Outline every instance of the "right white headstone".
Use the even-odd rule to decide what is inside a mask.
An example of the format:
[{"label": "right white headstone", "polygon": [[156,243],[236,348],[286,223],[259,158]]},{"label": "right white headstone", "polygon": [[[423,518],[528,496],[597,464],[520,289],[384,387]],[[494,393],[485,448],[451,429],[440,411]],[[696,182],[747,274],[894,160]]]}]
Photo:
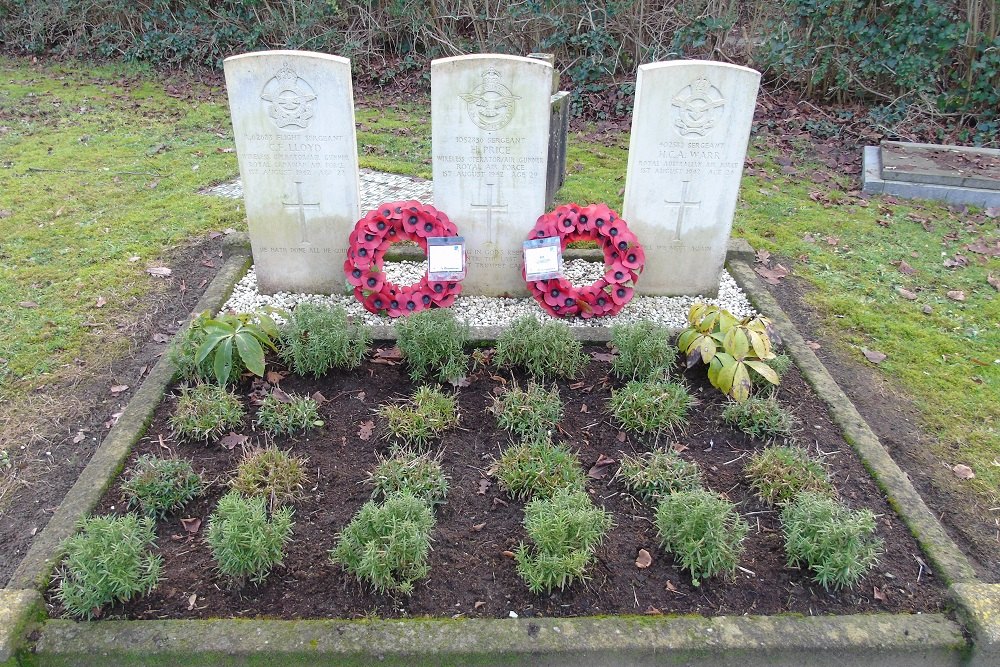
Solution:
[{"label": "right white headstone", "polygon": [[462,293],[495,296],[526,295],[527,288],[521,274],[522,244],[540,215],[545,212],[546,175],[548,155],[552,66],[546,62],[523,57],[482,54],[433,60],[431,67],[432,127],[434,202],[458,227],[467,244],[468,269]]},{"label": "right white headstone", "polygon": [[717,292],[736,205],[761,73],[745,67],[707,61],[672,61],[641,65],[638,70],[624,202],[623,217],[645,248],[646,264],[635,291],[642,294],[714,296]]}]

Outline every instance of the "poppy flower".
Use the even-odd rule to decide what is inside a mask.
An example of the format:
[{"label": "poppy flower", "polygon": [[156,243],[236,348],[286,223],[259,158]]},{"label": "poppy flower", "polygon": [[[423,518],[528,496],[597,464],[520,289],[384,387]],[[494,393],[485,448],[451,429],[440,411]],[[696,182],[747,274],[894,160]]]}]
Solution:
[{"label": "poppy flower", "polygon": [[402,225],[402,231],[408,234],[416,234],[421,222],[421,217],[415,212],[408,212],[408,211],[403,214],[401,221]]},{"label": "poppy flower", "polygon": [[382,272],[368,272],[363,278],[361,286],[366,292],[381,291],[385,281],[385,274]]},{"label": "poppy flower", "polygon": [[451,293],[437,301],[438,307],[445,308],[449,307],[453,305],[457,296],[456,294]]},{"label": "poppy flower", "polygon": [[536,239],[553,237],[558,235],[555,221],[547,221],[542,224],[537,224],[537,223],[531,236]]},{"label": "poppy flower", "polygon": [[348,283],[356,287],[362,286],[367,269],[362,269],[349,260],[345,264],[345,273]]},{"label": "poppy flower", "polygon": [[604,280],[611,284],[618,284],[626,282],[631,279],[632,274],[630,269],[627,268],[619,261],[612,264],[610,268],[604,276]]},{"label": "poppy flower", "polygon": [[612,286],[611,297],[612,301],[617,305],[623,306],[631,300],[634,291],[633,288],[622,285]]},{"label": "poppy flower", "polygon": [[385,310],[388,305],[388,299],[382,292],[374,292],[364,299],[363,304],[367,311],[378,314]]},{"label": "poppy flower", "polygon": [[380,235],[384,233],[388,228],[392,226],[392,223],[384,217],[379,215],[380,216],[375,216],[361,228]]},{"label": "poppy flower", "polygon": [[644,252],[641,246],[636,245],[622,252],[622,256],[621,263],[624,267],[629,268],[634,270],[642,268],[645,262],[645,257]]}]

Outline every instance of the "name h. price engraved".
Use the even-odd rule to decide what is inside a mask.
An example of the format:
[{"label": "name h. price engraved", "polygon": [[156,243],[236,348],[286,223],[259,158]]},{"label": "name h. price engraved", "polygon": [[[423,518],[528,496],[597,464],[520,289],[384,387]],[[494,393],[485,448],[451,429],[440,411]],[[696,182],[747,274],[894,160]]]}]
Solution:
[{"label": "name h. price engraved", "polygon": [[682,181],[682,188],[680,201],[664,200],[667,205],[678,207],[678,213],[675,230],[674,242],[680,242],[680,235],[687,208],[695,209],[700,208],[701,201],[689,201],[688,197],[688,193],[690,181]]},{"label": "name h. price engraved", "polygon": [[307,222],[305,216],[305,210],[319,210],[320,206],[319,203],[304,203],[302,193],[302,181],[295,181],[296,189],[296,202],[283,202],[283,206],[287,209],[297,210],[300,228],[301,244],[309,245]]},{"label": "name h. price engraved", "polygon": [[494,191],[496,183],[492,182],[487,182],[487,202],[484,204],[471,204],[470,207],[476,209],[485,210],[486,214],[486,218],[488,242],[496,244],[496,231],[493,222],[493,212],[506,213],[508,208],[507,204],[493,203]]}]

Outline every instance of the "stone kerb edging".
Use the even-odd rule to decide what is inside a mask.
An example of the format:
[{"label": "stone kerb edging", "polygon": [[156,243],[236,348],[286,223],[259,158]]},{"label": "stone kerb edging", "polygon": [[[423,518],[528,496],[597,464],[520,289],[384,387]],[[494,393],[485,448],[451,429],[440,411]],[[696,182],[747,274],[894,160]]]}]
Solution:
[{"label": "stone kerb edging", "polygon": [[47,622],[38,640],[32,665],[85,666],[100,662],[116,665],[279,665],[396,666],[483,665],[584,666],[704,665],[714,667],[742,667],[752,664],[822,667],[869,665],[909,667],[961,665],[967,645],[958,625],[939,614],[913,615],[876,614],[834,617],[637,617],[505,619],[420,619],[377,621],[316,620],[312,621],[222,620],[187,621],[110,621],[86,623],[59,620]]}]

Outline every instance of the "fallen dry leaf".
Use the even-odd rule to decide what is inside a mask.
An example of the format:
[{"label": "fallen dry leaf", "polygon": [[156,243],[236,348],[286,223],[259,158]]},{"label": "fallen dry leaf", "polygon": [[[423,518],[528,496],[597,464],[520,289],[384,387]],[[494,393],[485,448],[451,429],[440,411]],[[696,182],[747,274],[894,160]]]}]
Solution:
[{"label": "fallen dry leaf", "polygon": [[1000,291],[1000,278],[996,277],[991,271],[987,277],[987,282],[997,290]]},{"label": "fallen dry leaf", "polygon": [[873,586],[873,595],[876,600],[884,602],[887,601],[887,597],[883,591],[877,586]]},{"label": "fallen dry leaf", "polygon": [[879,364],[887,358],[887,355],[881,352],[865,348],[861,348],[863,355],[871,362],[875,364]]},{"label": "fallen dry leaf", "polygon": [[104,422],[104,426],[109,429],[113,427],[118,421],[122,415],[123,411],[118,412],[114,413]]},{"label": "fallen dry leaf", "polygon": [[606,478],[609,472],[609,467],[616,463],[616,460],[601,453],[595,463],[588,472],[588,477],[594,479],[602,479]]},{"label": "fallen dry leaf", "polygon": [[515,556],[513,552],[508,550],[505,550],[500,553],[501,556],[508,558],[514,558],[514,555]]},{"label": "fallen dry leaf", "polygon": [[103,296],[99,296],[96,300],[94,306],[96,308],[102,308],[106,305],[107,301],[106,300]]},{"label": "fallen dry leaf", "polygon": [[170,341],[170,336],[164,333],[156,333],[152,336],[152,340],[157,343],[166,343]]},{"label": "fallen dry leaf", "polygon": [[356,399],[360,401],[364,401],[366,397],[366,392],[362,391],[355,395]]},{"label": "fallen dry leaf", "polygon": [[18,303],[19,307],[24,308],[38,308],[39,304],[33,301],[23,301]]},{"label": "fallen dry leaf", "polygon": [[469,387],[471,384],[471,380],[466,376],[462,376],[464,377],[448,379],[448,383],[455,387]]},{"label": "fallen dry leaf", "polygon": [[581,407],[580,412],[583,413],[588,413],[589,411],[587,404],[582,404]]},{"label": "fallen dry leaf", "polygon": [[378,348],[376,351],[376,358],[394,361],[401,361],[403,358],[403,353],[397,345],[391,348]]},{"label": "fallen dry leaf", "polygon": [[476,601],[474,604],[474,609],[479,609],[486,605],[486,601]]},{"label": "fallen dry leaf", "polygon": [[944,268],[962,268],[968,266],[969,262],[968,258],[960,254],[956,254],[952,258],[946,259],[943,263]]},{"label": "fallen dry leaf", "polygon": [[985,210],[985,216],[992,218],[1000,217],[1000,207],[990,207]]},{"label": "fallen dry leaf", "polygon": [[618,442],[622,443],[626,442],[627,438],[626,432],[620,431],[616,437],[616,438]]},{"label": "fallen dry leaf", "polygon": [[182,518],[181,521],[183,527],[186,532],[194,534],[197,534],[203,521],[199,518]]},{"label": "fallen dry leaf", "polygon": [[908,300],[916,300],[917,298],[916,293],[901,287],[897,287],[896,291],[899,295]]},{"label": "fallen dry leaf", "polygon": [[152,276],[163,277],[167,277],[172,274],[172,270],[166,267],[153,267],[145,269],[147,273]]},{"label": "fallen dry leaf", "polygon": [[644,613],[647,615],[662,615],[663,612],[658,608],[650,605]]},{"label": "fallen dry leaf", "polygon": [[362,441],[368,441],[372,436],[374,429],[374,420],[368,420],[360,424],[357,434]]},{"label": "fallen dry leaf", "polygon": [[592,358],[597,361],[612,362],[617,358],[616,354],[611,353],[591,352]]},{"label": "fallen dry leaf", "polygon": [[777,264],[772,268],[758,266],[754,268],[754,271],[766,282],[772,285],[779,285],[781,280],[789,274],[789,270],[781,264]]},{"label": "fallen dry leaf", "polygon": [[288,375],[287,371],[282,371],[268,370],[265,375],[265,380],[271,384],[276,385]]},{"label": "fallen dry leaf", "polygon": [[674,584],[669,580],[668,579],[665,585],[665,589],[671,592],[678,592],[678,590]]},{"label": "fallen dry leaf", "polygon": [[479,484],[477,494],[480,495],[485,495],[488,490],[492,484],[491,480],[484,478],[479,479]]},{"label": "fallen dry leaf", "polygon": [[814,351],[817,350],[821,349],[822,345],[814,341],[808,341],[807,339],[806,343],[807,347]]},{"label": "fallen dry leaf", "polygon": [[271,394],[275,399],[282,403],[288,404],[292,402],[292,398],[285,392],[279,388],[276,387],[272,389]]},{"label": "fallen dry leaf", "polygon": [[964,480],[975,479],[975,472],[968,466],[963,464],[957,464],[951,468],[954,474],[959,478]]},{"label": "fallen dry leaf", "polygon": [[907,275],[912,275],[915,273],[915,269],[911,266],[904,260],[900,260],[897,266],[900,273]]},{"label": "fallen dry leaf", "polygon": [[486,525],[486,522],[481,522],[483,523],[476,524],[472,526],[472,530],[475,532],[479,532],[483,530],[483,529]]},{"label": "fallen dry leaf", "polygon": [[198,598],[197,594],[191,594],[188,600],[188,605],[187,610],[190,611],[194,610]]},{"label": "fallen dry leaf", "polygon": [[73,444],[77,444],[84,440],[86,436],[84,432],[79,430],[72,440]]},{"label": "fallen dry leaf", "polygon": [[129,385],[114,385],[110,387],[110,392],[112,395],[116,395],[120,394],[129,389]]},{"label": "fallen dry leaf", "polygon": [[249,440],[249,436],[235,433],[231,431],[228,435],[223,437],[220,441],[221,445],[228,450],[232,450],[236,447],[242,445]]},{"label": "fallen dry leaf", "polygon": [[964,291],[960,290],[953,290],[947,292],[947,297],[951,299],[958,302],[966,302],[966,296]]},{"label": "fallen dry leaf", "polygon": [[762,264],[766,266],[770,259],[770,254],[768,250],[760,249],[755,252],[756,262]]},{"label": "fallen dry leaf", "polygon": [[649,552],[645,549],[639,549],[635,564],[639,569],[645,569],[651,566],[652,562],[652,558]]},{"label": "fallen dry leaf", "polygon": [[329,401],[321,392],[317,391],[310,397],[318,404],[322,404]]}]

